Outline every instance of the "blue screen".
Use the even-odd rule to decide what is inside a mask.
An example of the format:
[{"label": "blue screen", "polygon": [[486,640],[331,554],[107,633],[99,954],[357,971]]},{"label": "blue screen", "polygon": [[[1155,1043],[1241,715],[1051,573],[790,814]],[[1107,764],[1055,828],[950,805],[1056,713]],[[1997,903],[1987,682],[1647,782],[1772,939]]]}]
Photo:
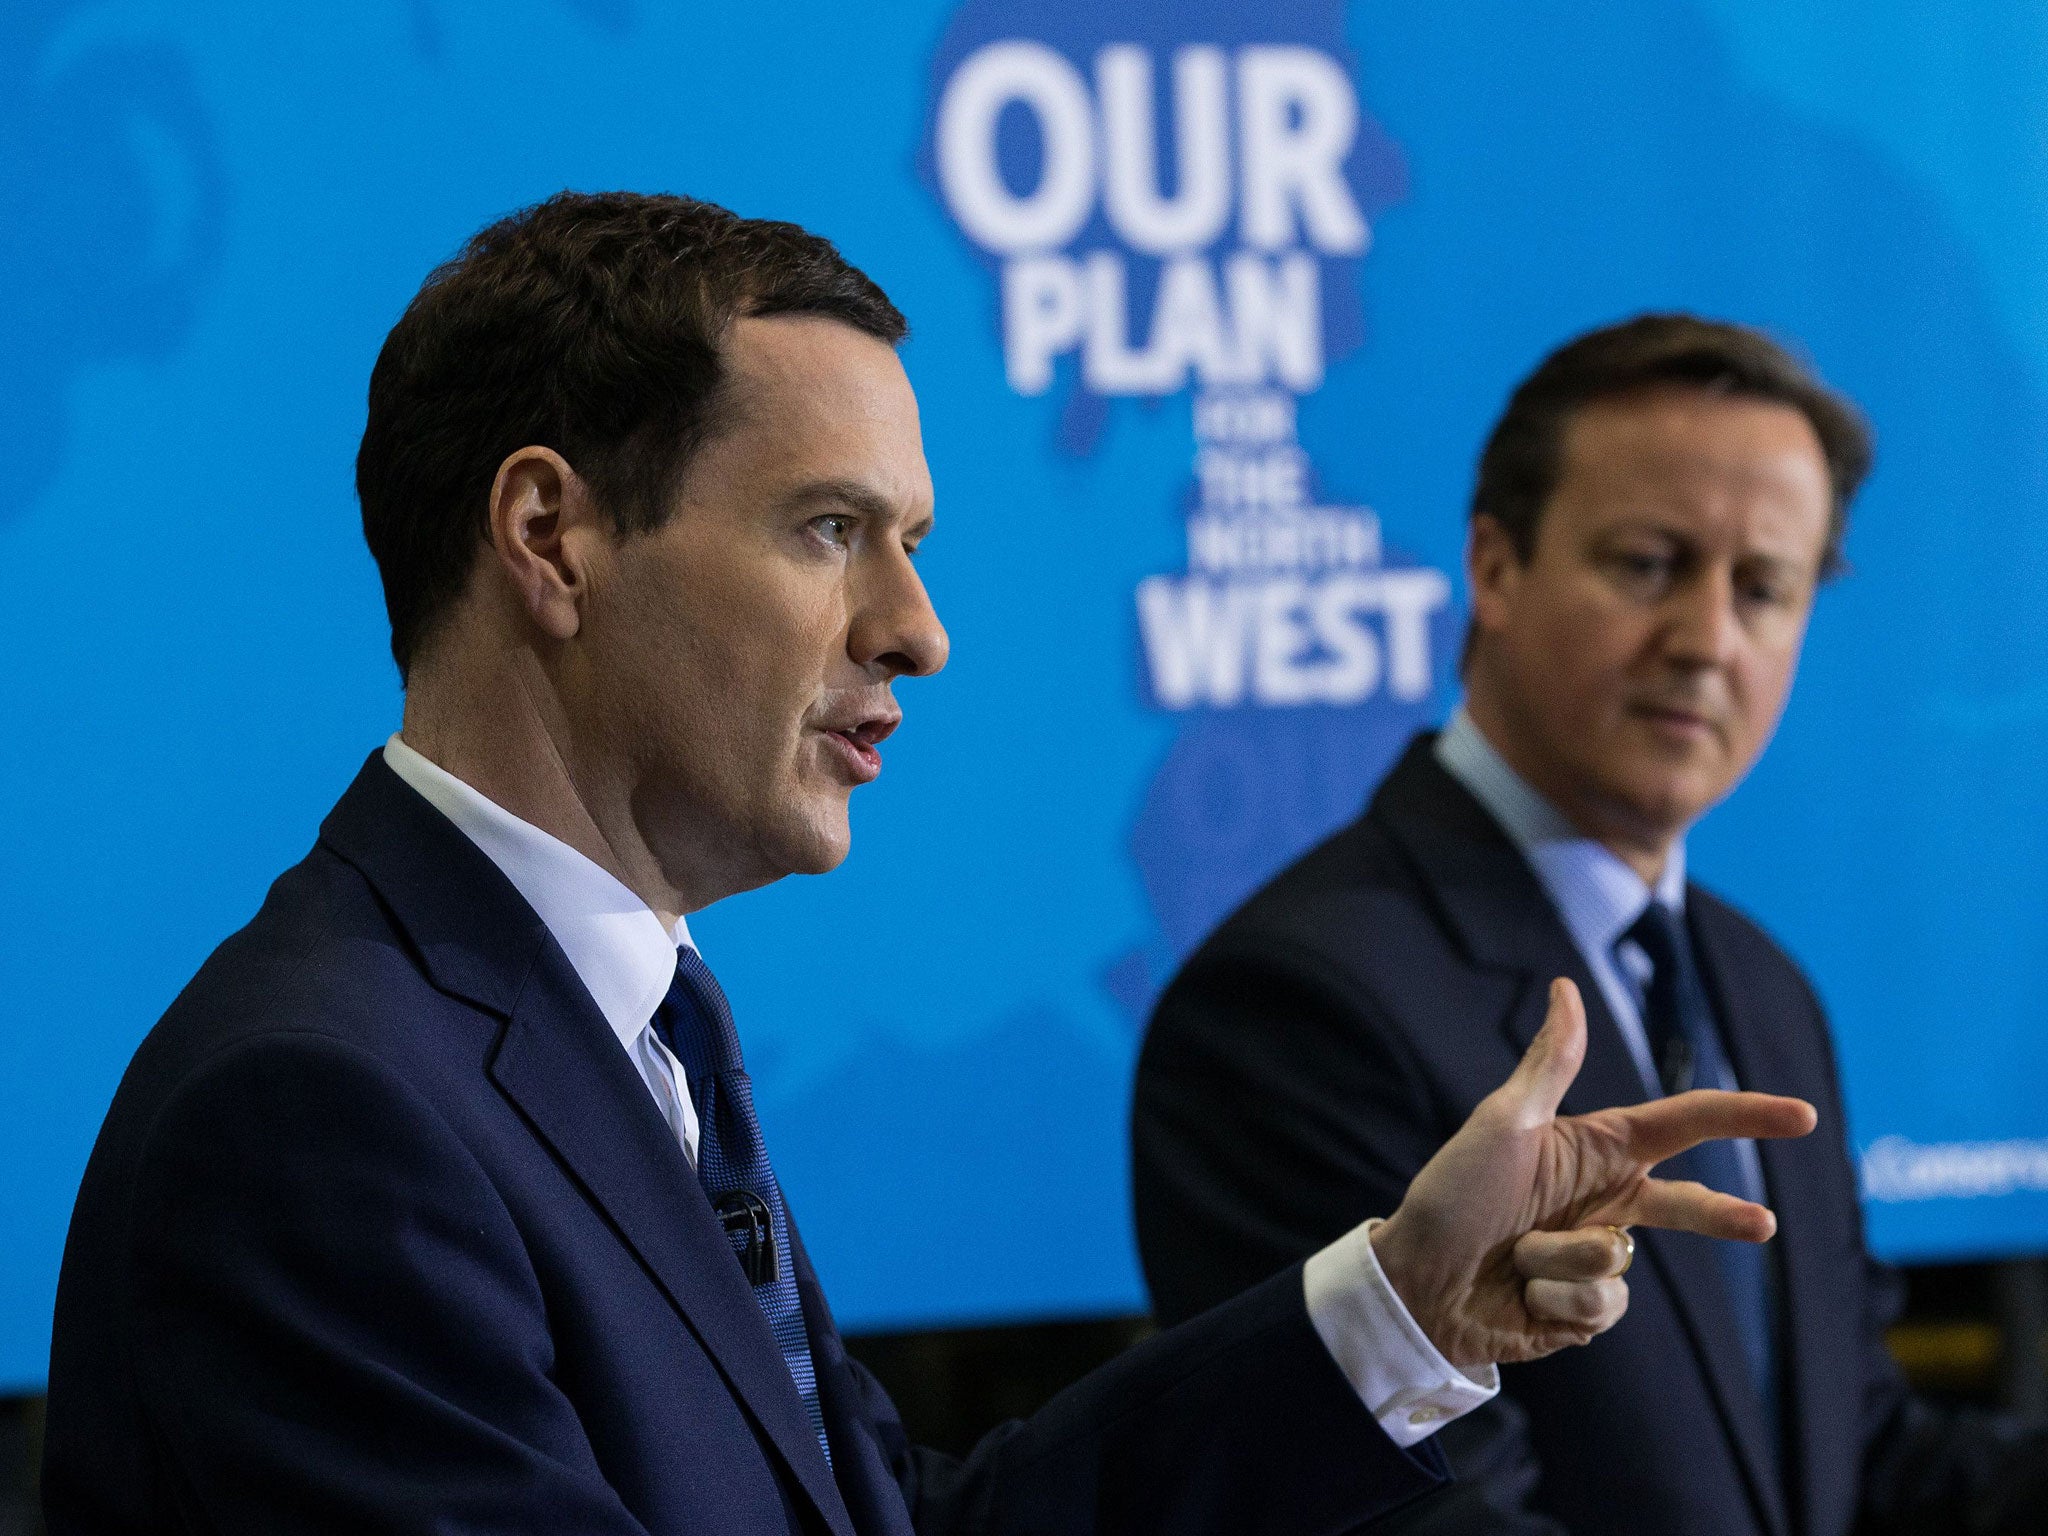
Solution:
[{"label": "blue screen", "polygon": [[14,662],[0,672],[0,904],[8,977],[0,1022],[0,1389],[41,1380],[64,1223],[97,1126],[135,1044],[210,949],[250,915],[400,709],[378,587],[358,533],[350,476],[371,360],[420,279],[483,222],[563,187],[679,190],[826,232],[900,302],[940,507],[923,568],[955,645],[946,673],[909,686],[887,774],[857,798],[855,851],[842,870],[735,899],[692,920],[739,1013],[768,1136],[843,1326],[866,1329],[1141,1309],[1129,1227],[1123,1116],[1146,1007],[1176,963],[1251,887],[1355,811],[1407,736],[1453,702],[1464,506],[1475,452],[1511,384],[1564,336],[1645,309],[1683,308],[1758,323],[1797,343],[1874,421],[1880,465],[1852,521],[1849,574],[1821,597],[1789,716],[1755,774],[1691,839],[1694,872],[1761,918],[1811,972],[1834,1018],[1876,1249],[1902,1259],[2048,1248],[2048,797],[2039,763],[2048,747],[2048,284],[2048,12],[2019,0],[1633,0],[1101,5],[1045,0],[674,8],[633,0],[385,0],[339,9],[18,1],[0,20],[6,482],[0,484]]}]

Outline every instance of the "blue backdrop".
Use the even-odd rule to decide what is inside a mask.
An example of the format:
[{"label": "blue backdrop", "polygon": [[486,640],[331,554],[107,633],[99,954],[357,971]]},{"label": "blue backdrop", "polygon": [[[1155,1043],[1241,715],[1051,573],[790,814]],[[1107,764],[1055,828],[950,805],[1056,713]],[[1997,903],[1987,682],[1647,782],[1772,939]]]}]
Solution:
[{"label": "blue backdrop", "polygon": [[1762,323],[1799,342],[1874,418],[1882,459],[1850,536],[1854,573],[1824,595],[1787,723],[1753,780],[1695,836],[1696,870],[1761,916],[1810,967],[1835,1013],[1877,1247],[1899,1258],[2048,1248],[2048,849],[2044,384],[2048,347],[2048,12],[2026,0],[1471,0],[1101,6],[1024,0],[682,9],[632,0],[391,0],[337,9],[16,0],[0,18],[0,379],[0,524],[13,661],[1,671],[0,1388],[39,1380],[64,1222],[97,1123],[134,1044],[210,947],[248,915],[399,709],[375,578],[357,534],[349,473],[374,350],[423,274],[484,220],[563,186],[679,189],[826,231],[902,303],[942,513],[925,569],[956,646],[944,676],[911,686],[887,776],[859,797],[856,853],[841,872],[743,897],[693,923],[739,1008],[770,1139],[844,1323],[854,1328],[1139,1308],[1127,1220],[1122,1115],[1144,1006],[1177,957],[1254,882],[1354,809],[1408,731],[1448,708],[1464,499],[1476,446],[1511,382],[1565,334],[1644,308],[1681,306]]}]

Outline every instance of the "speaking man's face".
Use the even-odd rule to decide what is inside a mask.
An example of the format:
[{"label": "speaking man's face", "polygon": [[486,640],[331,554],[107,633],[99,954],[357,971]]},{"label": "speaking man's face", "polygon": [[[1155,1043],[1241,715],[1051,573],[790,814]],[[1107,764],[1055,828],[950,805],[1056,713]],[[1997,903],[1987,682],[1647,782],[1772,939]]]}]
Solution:
[{"label": "speaking man's face", "polygon": [[1492,719],[1480,721],[1512,764],[1586,833],[1656,851],[1733,788],[1763,750],[1787,701],[1817,584],[1830,513],[1830,484],[1820,444],[1805,416],[1790,406],[1678,387],[1590,406],[1575,414],[1565,434],[1559,479],[1525,565],[1490,519],[1475,520],[1470,561],[1479,647],[1474,654],[1474,695],[1485,694]]},{"label": "speaking man's face", "polygon": [[788,873],[829,871],[849,852],[848,797],[881,771],[881,745],[901,716],[891,688],[897,676],[932,674],[944,664],[949,645],[911,558],[932,524],[933,495],[913,392],[893,348],[846,325],[812,316],[739,319],[725,337],[722,415],[685,472],[672,516],[654,532],[619,539],[593,585],[581,729],[608,735],[606,756],[630,763],[634,819],[658,859],[728,890],[748,889]]}]

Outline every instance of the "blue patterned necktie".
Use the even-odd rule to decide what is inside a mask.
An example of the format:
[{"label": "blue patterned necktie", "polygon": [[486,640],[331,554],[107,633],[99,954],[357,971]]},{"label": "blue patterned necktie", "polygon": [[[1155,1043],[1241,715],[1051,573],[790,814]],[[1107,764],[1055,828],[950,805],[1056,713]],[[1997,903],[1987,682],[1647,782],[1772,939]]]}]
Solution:
[{"label": "blue patterned necktie", "polygon": [[652,1023],[682,1065],[699,1120],[697,1163],[700,1180],[769,1324],[829,1464],[831,1458],[814,1367],[791,1260],[788,1223],[782,1195],[765,1150],[729,1004],[723,992],[694,947],[679,947],[676,976]]},{"label": "blue patterned necktie", "polygon": [[[1693,1088],[1734,1089],[1738,1087],[1701,981],[1690,940],[1681,918],[1662,902],[1654,900],[1623,937],[1638,944],[1653,966],[1644,997],[1643,1021],[1663,1089],[1674,1094]],[[1767,1256],[1762,1246],[1736,1241],[1715,1244],[1749,1368],[1774,1440],[1776,1435],[1775,1315]],[[1717,1190],[1761,1203],[1766,1193],[1731,1141],[1719,1140],[1701,1144],[1658,1170],[1660,1177],[1695,1180]]]}]

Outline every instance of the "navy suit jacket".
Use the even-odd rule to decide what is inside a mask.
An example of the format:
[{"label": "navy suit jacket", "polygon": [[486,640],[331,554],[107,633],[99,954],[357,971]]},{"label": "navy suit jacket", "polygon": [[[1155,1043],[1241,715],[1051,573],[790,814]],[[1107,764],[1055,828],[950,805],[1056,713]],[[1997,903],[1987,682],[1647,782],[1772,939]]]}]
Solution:
[{"label": "navy suit jacket", "polygon": [[1298,1272],[1137,1349],[957,1462],[911,1449],[880,1387],[846,1355],[800,1241],[794,1255],[835,1460],[827,1465],[773,1338],[688,1164],[629,1061],[543,924],[488,859],[375,756],[332,812],[311,855],[277,882],[257,917],[213,955],[137,1051],[90,1158],[67,1242],[55,1318],[43,1489],[52,1536],[122,1532],[829,1533],[833,1536],[985,1531],[1281,1532],[1334,1536],[1435,1486],[1442,1464],[1395,1448],[1358,1402],[1307,1321]]},{"label": "navy suit jacket", "polygon": [[[1303,857],[1223,924],[1162,995],[1140,1059],[1134,1115],[1134,1181],[1141,1254],[1159,1318],[1170,1323],[1257,1282],[1368,1216],[1392,1211],[1413,1174],[1513,1067],[1543,1022],[1550,979],[1572,976],[1588,1006],[1589,1052],[1562,1110],[1573,1114],[1642,1100],[1642,1082],[1618,1028],[1541,884],[1503,831],[1439,763],[1428,734],[1417,739],[1358,820]],[[1526,1527],[1600,1536],[1838,1536],[1853,1529],[1931,1532],[2048,1529],[2048,1457],[2010,1425],[1933,1412],[1909,1395],[1883,1344],[1896,1287],[1867,1257],[1829,1035],[1816,997],[1791,960],[1752,922],[1695,884],[1686,892],[1689,925],[1741,1085],[1813,1101],[1821,1123],[1807,1139],[1759,1144],[1767,1190],[1782,1224],[1770,1250],[1782,1304],[1783,1456],[1774,1454],[1710,1241],[1684,1234],[1642,1230],[1627,1317],[1592,1345],[1504,1371],[1504,1397],[1440,1435],[1482,1529],[1499,1528],[1491,1511],[1534,1512]]]}]

